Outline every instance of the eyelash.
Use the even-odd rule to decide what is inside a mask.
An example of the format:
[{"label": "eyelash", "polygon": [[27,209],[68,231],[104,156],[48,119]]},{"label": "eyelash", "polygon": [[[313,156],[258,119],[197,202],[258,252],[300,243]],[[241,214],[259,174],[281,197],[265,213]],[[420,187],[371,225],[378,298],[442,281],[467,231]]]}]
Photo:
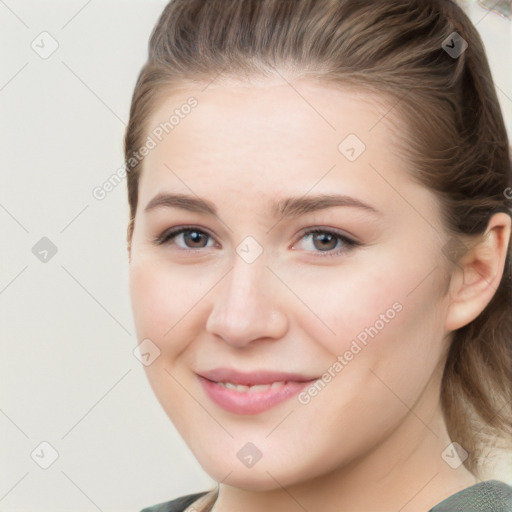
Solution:
[{"label": "eyelash", "polygon": [[[357,247],[362,245],[360,242],[353,240],[338,232],[328,229],[313,228],[304,232],[299,240],[301,240],[312,234],[326,234],[331,235],[341,241],[344,247],[340,249],[327,251],[311,251],[317,253],[319,257],[326,257],[339,256],[352,250]],[[157,245],[165,245],[163,244],[175,245],[174,238],[183,233],[192,232],[196,232],[213,239],[208,233],[193,226],[182,226],[182,227],[166,230],[152,241]],[[200,251],[206,248],[189,248],[187,249],[179,248],[180,250],[187,251]]]}]

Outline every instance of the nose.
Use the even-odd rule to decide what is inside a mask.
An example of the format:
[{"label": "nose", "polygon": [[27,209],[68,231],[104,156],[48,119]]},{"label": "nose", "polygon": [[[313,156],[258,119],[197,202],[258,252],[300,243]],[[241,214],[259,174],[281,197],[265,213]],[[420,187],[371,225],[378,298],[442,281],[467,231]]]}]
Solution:
[{"label": "nose", "polygon": [[280,300],[280,294],[279,285],[283,285],[267,267],[262,257],[250,264],[236,255],[232,269],[215,289],[217,293],[212,296],[213,306],[206,324],[206,331],[217,336],[233,347],[240,348],[248,346],[256,340],[267,339],[277,339],[282,338],[288,328],[288,321],[284,309],[284,301]]}]

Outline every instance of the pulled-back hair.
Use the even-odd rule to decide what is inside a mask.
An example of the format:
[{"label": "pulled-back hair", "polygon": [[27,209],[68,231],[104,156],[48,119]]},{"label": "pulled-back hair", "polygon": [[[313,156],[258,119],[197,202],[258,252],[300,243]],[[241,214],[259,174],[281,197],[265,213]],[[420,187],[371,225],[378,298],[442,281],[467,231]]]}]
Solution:
[{"label": "pulled-back hair", "polygon": [[[371,0],[170,0],[151,35],[148,61],[140,72],[133,96],[125,141],[130,217],[127,238],[131,244],[138,198],[138,184],[144,162],[131,157],[143,145],[148,133],[148,119],[174,87],[190,83],[206,83],[219,78],[242,80],[257,77],[275,77],[284,72],[295,78],[311,78],[335,86],[352,85],[385,95],[393,101],[394,109],[410,127],[401,136],[404,154],[411,160],[411,177],[435,193],[439,201],[446,231],[455,239],[472,240],[484,232],[491,214],[500,211],[510,213],[512,192],[509,144],[495,89],[480,36],[461,8],[450,0],[400,0],[375,2]],[[464,447],[470,455],[463,464],[477,475],[485,449],[494,438],[506,439],[512,423],[512,378],[510,253],[507,249],[506,272],[492,300],[476,319],[453,333],[442,380],[441,402],[450,437]],[[469,46],[458,56],[446,51],[463,41]]]}]

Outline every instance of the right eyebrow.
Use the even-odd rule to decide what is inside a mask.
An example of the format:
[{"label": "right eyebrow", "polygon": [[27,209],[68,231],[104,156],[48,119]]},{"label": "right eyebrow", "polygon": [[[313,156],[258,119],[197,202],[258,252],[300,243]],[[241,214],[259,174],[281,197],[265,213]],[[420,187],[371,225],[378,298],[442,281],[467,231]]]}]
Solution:
[{"label": "right eyebrow", "polygon": [[179,208],[193,212],[207,214],[217,216],[217,210],[213,203],[209,201],[191,196],[182,194],[176,194],[160,193],[155,196],[147,205],[144,209],[145,212],[158,208],[166,207],[169,208]]}]

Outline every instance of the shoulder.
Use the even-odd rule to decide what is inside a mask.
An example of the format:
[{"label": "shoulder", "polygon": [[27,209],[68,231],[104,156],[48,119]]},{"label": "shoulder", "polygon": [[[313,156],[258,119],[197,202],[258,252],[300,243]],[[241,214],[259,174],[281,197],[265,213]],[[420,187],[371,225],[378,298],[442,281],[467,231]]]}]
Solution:
[{"label": "shoulder", "polygon": [[468,488],[462,490],[444,500],[439,504],[432,508],[430,512],[510,512],[512,509],[512,487],[498,480],[488,480],[476,484]]},{"label": "shoulder", "polygon": [[164,502],[157,504],[145,508],[140,512],[182,512],[193,503],[201,497],[209,493],[206,490],[205,492],[197,493],[183,496],[170,501]]}]

